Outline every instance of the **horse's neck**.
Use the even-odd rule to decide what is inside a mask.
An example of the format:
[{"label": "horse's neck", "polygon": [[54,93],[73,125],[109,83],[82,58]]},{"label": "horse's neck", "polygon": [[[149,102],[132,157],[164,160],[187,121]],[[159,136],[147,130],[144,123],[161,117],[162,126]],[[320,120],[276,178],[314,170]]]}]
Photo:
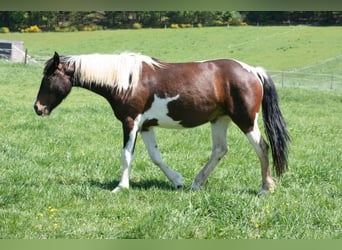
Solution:
[{"label": "horse's neck", "polygon": [[77,81],[73,83],[73,87],[79,87],[85,89],[86,89],[99,95],[102,96],[107,99],[112,98],[114,93],[116,93],[116,89],[110,90],[108,86],[103,85],[101,86],[97,84],[91,83],[82,83],[78,81]]}]

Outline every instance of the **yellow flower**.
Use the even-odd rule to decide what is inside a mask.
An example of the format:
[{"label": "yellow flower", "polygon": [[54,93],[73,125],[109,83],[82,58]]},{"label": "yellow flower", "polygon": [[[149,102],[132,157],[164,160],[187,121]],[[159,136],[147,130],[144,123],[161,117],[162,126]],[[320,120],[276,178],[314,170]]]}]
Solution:
[{"label": "yellow flower", "polygon": [[270,214],[270,206],[268,204],[265,206],[266,212],[268,214]]},{"label": "yellow flower", "polygon": [[55,208],[51,206],[49,206],[48,209],[51,213],[53,213],[57,211],[57,208]]}]

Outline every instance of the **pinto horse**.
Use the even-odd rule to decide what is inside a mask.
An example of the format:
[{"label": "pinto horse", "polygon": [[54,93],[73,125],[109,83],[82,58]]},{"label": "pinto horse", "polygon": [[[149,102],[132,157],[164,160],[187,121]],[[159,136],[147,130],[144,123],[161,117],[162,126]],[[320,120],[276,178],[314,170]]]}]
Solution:
[{"label": "pinto horse", "polygon": [[103,96],[110,104],[117,119],[121,121],[123,130],[122,174],[120,182],[113,192],[129,188],[129,178],[133,153],[138,132],[140,133],[150,156],[152,160],[164,173],[177,189],[185,185],[181,174],[173,170],[164,162],[158,149],[153,128],[158,126],[165,128],[191,128],[210,122],[212,135],[212,152],[209,161],[197,175],[190,188],[196,190],[202,186],[219,161],[226,153],[228,149],[226,140],[228,125],[232,121],[241,129],[255,149],[261,165],[262,187],[259,194],[263,194],[274,189],[275,185],[271,177],[268,155],[268,145],[263,138],[257,124],[258,115],[261,105],[266,133],[272,150],[273,163],[277,176],[281,177],[287,167],[287,156],[290,139],[283,117],[279,108],[277,93],[273,81],[262,67],[253,67],[233,59],[220,59],[196,62],[178,63],[169,63],[143,55],[133,53],[109,54],[96,54],[72,56],[59,56],[56,51],[54,56],[46,62],[40,88],[34,106],[36,113],[42,116],[49,115],[54,108],[66,97],[74,86],[85,88]]}]

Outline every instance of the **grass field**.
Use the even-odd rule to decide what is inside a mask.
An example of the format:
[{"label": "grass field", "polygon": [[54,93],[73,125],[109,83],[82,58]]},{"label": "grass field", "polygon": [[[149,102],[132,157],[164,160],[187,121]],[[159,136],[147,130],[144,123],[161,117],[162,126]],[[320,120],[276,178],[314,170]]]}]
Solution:
[{"label": "grass field", "polygon": [[[130,238],[177,239],[181,238],[244,239],[342,239],[342,176],[341,171],[342,153],[341,126],[342,112],[342,91],[301,88],[278,88],[280,104],[292,138],[289,159],[289,170],[278,184],[275,193],[259,198],[255,195],[260,187],[260,169],[256,155],[243,134],[233,124],[228,131],[229,153],[217,167],[202,190],[195,192],[187,190],[195,175],[209,158],[211,149],[210,130],[208,125],[189,130],[157,130],[159,145],[165,161],[185,177],[186,186],[185,190],[175,190],[162,173],[150,161],[141,139],[138,138],[133,165],[130,190],[114,195],[109,191],[119,182],[122,141],[121,124],[115,119],[108,104],[100,97],[81,89],[74,89],[68,98],[46,119],[35,115],[32,107],[39,85],[42,73],[42,64],[30,65],[12,64],[0,61],[0,237],[14,239],[29,238]],[[233,57],[253,65],[261,65],[270,70],[319,70],[324,73],[337,73],[341,71],[341,61],[334,65],[327,59],[336,57],[342,60],[341,27],[315,27],[295,26],[291,27],[270,27],[212,28],[181,30],[123,30],[94,32],[23,34],[0,34],[0,39],[23,40],[31,55],[48,57],[56,50],[62,54],[72,54],[102,52],[136,51],[169,61],[186,61],[222,57]]]}]

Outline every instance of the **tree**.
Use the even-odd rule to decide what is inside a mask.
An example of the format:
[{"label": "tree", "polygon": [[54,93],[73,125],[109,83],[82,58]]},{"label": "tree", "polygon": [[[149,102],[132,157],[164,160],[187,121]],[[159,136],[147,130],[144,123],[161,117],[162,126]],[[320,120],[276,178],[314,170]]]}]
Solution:
[{"label": "tree", "polygon": [[12,31],[16,31],[33,25],[37,25],[44,30],[55,30],[56,27],[78,27],[82,25],[96,25],[111,28],[131,28],[133,23],[137,22],[141,23],[144,27],[161,27],[168,26],[173,23],[178,24],[196,24],[200,23],[205,26],[211,26],[219,24],[232,23],[238,24],[244,21],[251,25],[270,25],[297,24],[334,25],[341,25],[342,21],[342,11],[246,11],[242,12],[232,11],[90,11],[86,12],[58,11],[0,11],[0,27],[7,27]]}]

